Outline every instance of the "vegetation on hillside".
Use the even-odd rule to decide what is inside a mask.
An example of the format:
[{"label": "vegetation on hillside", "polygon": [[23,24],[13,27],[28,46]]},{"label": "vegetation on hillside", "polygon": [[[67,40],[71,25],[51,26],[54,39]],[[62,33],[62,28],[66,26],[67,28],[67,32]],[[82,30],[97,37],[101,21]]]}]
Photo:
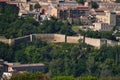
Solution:
[{"label": "vegetation on hillside", "polygon": [[117,3],[120,3],[120,0],[116,0]]},{"label": "vegetation on hillside", "polygon": [[91,1],[91,7],[95,9],[96,9],[100,6],[96,3],[98,2]]},{"label": "vegetation on hillside", "polygon": [[79,3],[84,4],[85,0],[75,0]]},{"label": "vegetation on hillside", "polygon": [[30,73],[26,72],[26,73],[19,74],[15,74],[15,75],[11,77],[12,78],[8,80],[50,80],[50,78],[45,74],[40,73],[38,72],[34,73]]},{"label": "vegetation on hillside", "polygon": [[[120,76],[120,46],[113,46],[115,47],[105,45],[99,49],[95,49],[91,46],[88,45],[81,42],[79,44],[55,43],[48,43],[36,40],[37,41],[31,42],[21,43],[16,45],[12,45],[10,46],[6,44],[2,43],[0,43],[0,58],[1,58],[9,62],[31,63],[42,63],[46,64],[46,73],[51,77],[53,77],[53,80],[66,80],[71,78],[73,80],[81,80],[81,78],[77,78],[75,77],[87,76],[96,76],[95,79],[98,78],[113,76],[113,77]],[[48,21],[44,21],[40,24],[32,18],[30,17],[25,18],[21,18],[17,16],[18,12],[19,9],[15,6],[8,5],[4,3],[0,3],[0,35],[8,38],[12,38],[16,37],[30,34],[35,33],[59,33],[69,35],[74,35],[74,33],[71,28],[71,25],[54,18],[51,19],[53,20]],[[85,35],[89,37],[102,38],[114,39],[114,36],[111,36],[111,32],[96,32],[88,31],[84,32],[80,31],[80,35]],[[28,74],[28,76],[31,75],[30,77],[36,76],[34,75]],[[60,77],[55,77],[55,76],[59,76]],[[87,77],[84,79],[86,80]],[[23,80],[22,77],[21,80]],[[30,80],[28,77],[27,78]]]},{"label": "vegetation on hillside", "polygon": [[109,31],[103,31],[101,32],[97,31],[93,31],[89,30],[85,31],[79,30],[78,34],[79,32],[79,34],[84,36],[85,34],[86,37],[97,38],[104,38],[112,40],[116,40],[116,38],[113,34],[112,36],[112,31],[107,32]]},{"label": "vegetation on hillside", "polygon": [[49,77],[49,75],[43,74],[38,72],[36,73],[30,73],[26,72],[28,73],[18,74],[17,74],[13,76],[12,77],[10,80],[119,80],[120,78],[120,77],[108,77],[100,78],[92,76],[85,76],[74,78],[76,77],[70,76],[59,76],[52,78]]},{"label": "vegetation on hillside", "polygon": [[1,43],[0,44],[0,58],[1,58],[7,61],[11,62],[30,63],[45,63],[47,67],[46,70],[46,71],[51,77],[60,76],[72,76],[77,77],[86,75],[87,77],[88,75],[100,77],[115,76],[120,76],[120,55],[120,46],[114,46],[116,47],[108,46],[104,46],[99,49],[95,49],[92,47],[88,45],[82,43],[80,44],[74,44],[60,43],[54,44],[56,43],[49,43],[34,41],[36,42],[32,42],[22,43],[15,46],[9,46],[5,44]]},{"label": "vegetation on hillside", "polygon": [[[0,36],[5,36],[7,38],[13,38],[21,36],[28,35],[34,33],[59,33],[69,35],[73,35],[74,33],[71,28],[71,26],[67,23],[65,23],[59,20],[55,19],[44,21],[40,24],[34,19],[30,17],[26,17],[26,18],[19,17],[17,16],[18,14],[18,10],[19,10],[17,6],[9,5],[5,3],[0,3],[0,15],[1,13],[0,18]],[[37,8],[37,5],[36,6]]]}]

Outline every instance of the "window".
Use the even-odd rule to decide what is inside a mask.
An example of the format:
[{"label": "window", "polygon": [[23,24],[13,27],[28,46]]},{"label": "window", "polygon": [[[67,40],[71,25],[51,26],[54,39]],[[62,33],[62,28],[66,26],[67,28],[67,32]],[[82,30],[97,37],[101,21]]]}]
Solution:
[{"label": "window", "polygon": [[17,1],[15,0],[10,0],[13,1]]}]

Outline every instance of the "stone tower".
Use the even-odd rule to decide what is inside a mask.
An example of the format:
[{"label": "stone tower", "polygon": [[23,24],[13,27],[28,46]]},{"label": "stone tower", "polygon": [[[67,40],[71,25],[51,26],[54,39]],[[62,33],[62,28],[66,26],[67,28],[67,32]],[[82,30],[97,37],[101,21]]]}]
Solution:
[{"label": "stone tower", "polygon": [[112,12],[106,12],[106,22],[113,27],[114,26],[116,25],[116,13]]}]

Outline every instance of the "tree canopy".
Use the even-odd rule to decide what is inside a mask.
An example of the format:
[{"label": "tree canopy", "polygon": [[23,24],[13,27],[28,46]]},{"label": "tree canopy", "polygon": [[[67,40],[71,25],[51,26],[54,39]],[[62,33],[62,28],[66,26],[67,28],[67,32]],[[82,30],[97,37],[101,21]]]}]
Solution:
[{"label": "tree canopy", "polygon": [[3,5],[1,2],[0,7],[1,14],[0,17],[0,36],[5,36],[7,38],[14,38],[22,36],[27,35],[34,33],[59,33],[69,35],[74,35],[74,33],[71,28],[71,26],[70,26],[66,23],[65,23],[62,21],[55,19],[43,21],[41,24],[31,17],[27,17],[25,18],[16,16],[18,15],[18,7],[14,5],[9,5],[5,3]]},{"label": "tree canopy", "polygon": [[120,63],[119,59],[120,53],[120,49],[119,51],[120,46],[113,46],[115,47],[109,46],[104,46],[99,49],[95,49],[92,47],[88,45],[82,43],[78,44],[56,43],[58,44],[52,43],[47,43],[40,41],[34,41],[36,42],[32,42],[22,43],[17,45],[11,46],[5,45],[7,44],[0,43],[0,58],[1,58],[7,61],[11,62],[30,63],[43,63],[47,66],[46,71],[51,77],[60,76],[70,76],[79,77],[84,75],[89,76],[104,77],[115,76],[119,76],[120,74],[120,66],[119,68]]},{"label": "tree canopy", "polygon": [[120,3],[120,0],[116,0],[117,3]]},{"label": "tree canopy", "polygon": [[36,3],[34,7],[36,9],[42,8],[41,7],[39,3],[38,3]]},{"label": "tree canopy", "polygon": [[92,8],[96,9],[100,6],[96,3],[98,2],[91,1],[91,4]]},{"label": "tree canopy", "polygon": [[84,4],[85,0],[75,0],[79,3]]}]

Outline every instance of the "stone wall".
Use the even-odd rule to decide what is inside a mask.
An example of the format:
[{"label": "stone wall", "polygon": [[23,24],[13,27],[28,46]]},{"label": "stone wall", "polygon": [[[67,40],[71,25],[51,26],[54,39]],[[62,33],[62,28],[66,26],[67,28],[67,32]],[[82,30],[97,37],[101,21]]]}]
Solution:
[{"label": "stone wall", "polygon": [[65,35],[59,34],[33,34],[32,37],[33,41],[35,39],[49,42],[65,42]]},{"label": "stone wall", "polygon": [[118,45],[119,45],[117,41],[107,40],[107,45],[113,46]]},{"label": "stone wall", "polygon": [[10,44],[10,39],[2,38],[0,38],[0,42],[2,42],[6,44]]},{"label": "stone wall", "polygon": [[79,39],[83,39],[83,37],[81,36],[67,36],[67,43],[79,43]]},{"label": "stone wall", "polygon": [[100,45],[101,41],[100,39],[91,38],[85,37],[85,43],[95,47],[99,47],[98,48],[102,45],[101,44]]},{"label": "stone wall", "polygon": [[54,34],[33,34],[32,37],[33,42],[35,39],[38,40],[42,41],[53,42],[54,40]]},{"label": "stone wall", "polygon": [[[20,37],[12,39],[10,39],[0,38],[0,41],[7,44],[12,45],[10,44],[15,44],[16,45],[23,42],[34,41],[34,40],[41,41],[51,42],[58,43],[62,42],[71,43],[79,43],[79,39],[82,39],[83,41],[83,36],[67,36],[60,34],[31,34],[31,35]],[[86,44],[88,44],[95,47],[100,48],[102,45],[107,44],[112,46],[117,45],[118,45],[118,42],[116,42],[111,40],[103,39],[99,39],[93,38],[85,37],[85,40],[84,40]]]},{"label": "stone wall", "polygon": [[18,43],[26,42],[30,41],[31,37],[30,39],[30,35],[26,36],[15,38],[11,40],[11,44],[20,44]]},{"label": "stone wall", "polygon": [[67,36],[60,34],[54,34],[54,41],[52,42],[66,42],[66,38],[65,37]]}]

